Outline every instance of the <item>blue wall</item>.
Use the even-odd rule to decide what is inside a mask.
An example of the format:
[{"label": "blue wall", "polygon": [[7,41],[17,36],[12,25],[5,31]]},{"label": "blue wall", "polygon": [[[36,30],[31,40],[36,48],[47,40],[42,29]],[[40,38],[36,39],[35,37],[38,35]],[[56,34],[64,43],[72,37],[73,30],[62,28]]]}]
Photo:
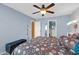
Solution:
[{"label": "blue wall", "polygon": [[68,34],[66,33],[71,31],[71,29],[68,25],[67,27],[67,23],[71,20],[71,16],[69,15],[66,15],[62,16],[54,17],[48,18],[40,19],[42,22],[42,36],[45,36],[44,31],[45,33],[45,26],[48,22],[48,20],[56,20],[57,24],[57,37],[60,37],[62,35],[66,35]]},{"label": "blue wall", "polygon": [[26,16],[23,14],[14,10],[13,9],[1,4],[0,5],[0,52],[4,51],[5,49],[5,44],[9,42],[13,41],[24,38],[27,38],[27,25],[28,23],[30,28],[29,31],[29,36],[28,34],[29,38],[31,36],[30,31],[31,33],[30,29],[31,31],[31,20],[33,19],[28,16]]}]

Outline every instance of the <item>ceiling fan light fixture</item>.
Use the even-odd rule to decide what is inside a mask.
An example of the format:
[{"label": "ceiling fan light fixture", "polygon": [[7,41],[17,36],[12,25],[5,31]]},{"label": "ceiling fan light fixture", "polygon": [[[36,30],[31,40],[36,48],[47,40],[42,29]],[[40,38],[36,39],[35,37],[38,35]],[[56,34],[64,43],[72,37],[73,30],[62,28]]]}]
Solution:
[{"label": "ceiling fan light fixture", "polygon": [[39,11],[32,13],[35,14],[40,12],[42,15],[43,16],[47,13],[55,14],[54,13],[54,12],[49,10],[47,10],[55,5],[56,4],[52,3],[46,7],[45,5],[42,5],[42,7],[36,6],[38,5],[32,5],[36,8],[40,10]]},{"label": "ceiling fan light fixture", "polygon": [[46,10],[41,10],[40,13],[42,14],[46,14]]}]

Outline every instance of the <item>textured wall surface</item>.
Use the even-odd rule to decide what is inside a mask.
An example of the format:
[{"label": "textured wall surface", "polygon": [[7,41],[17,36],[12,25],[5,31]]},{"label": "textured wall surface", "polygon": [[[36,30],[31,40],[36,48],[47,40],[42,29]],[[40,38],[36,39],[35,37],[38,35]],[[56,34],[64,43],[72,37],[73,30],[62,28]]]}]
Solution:
[{"label": "textured wall surface", "polygon": [[45,36],[45,26],[48,22],[50,20],[56,20],[57,26],[57,37],[61,36],[62,35],[66,35],[68,34],[66,33],[71,31],[71,28],[68,26],[67,25],[68,22],[71,21],[71,16],[70,15],[66,15],[64,16],[52,17],[51,18],[41,19],[42,21],[42,35]]},{"label": "textured wall surface", "polygon": [[[30,37],[31,39],[30,35],[31,37],[31,20],[33,19],[28,16],[26,16],[23,14],[14,10],[13,9],[8,7],[1,4],[0,5],[0,52],[4,51],[5,49],[5,44],[16,40],[22,39],[26,39]],[[27,29],[27,27],[28,25],[29,29]],[[27,35],[28,32],[28,37]],[[28,30],[28,31],[27,32],[27,30]]]},{"label": "textured wall surface", "polygon": [[[79,7],[78,9],[74,11],[71,15],[72,20],[78,20],[77,25],[78,23],[78,27],[77,32],[79,32]],[[72,31],[73,31],[73,30],[72,29]]]}]

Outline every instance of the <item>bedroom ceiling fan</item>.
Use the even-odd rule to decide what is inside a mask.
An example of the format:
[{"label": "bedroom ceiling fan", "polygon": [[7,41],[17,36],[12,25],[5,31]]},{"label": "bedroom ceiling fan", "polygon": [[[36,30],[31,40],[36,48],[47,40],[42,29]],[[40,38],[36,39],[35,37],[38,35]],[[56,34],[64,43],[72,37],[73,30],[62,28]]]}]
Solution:
[{"label": "bedroom ceiling fan", "polygon": [[38,11],[33,13],[33,14],[40,13],[41,13],[43,17],[46,13],[49,13],[54,14],[54,12],[49,10],[47,10],[55,5],[56,4],[52,3],[46,7],[45,6],[43,3],[42,7],[36,6],[38,5],[32,5],[36,8],[40,10]]}]

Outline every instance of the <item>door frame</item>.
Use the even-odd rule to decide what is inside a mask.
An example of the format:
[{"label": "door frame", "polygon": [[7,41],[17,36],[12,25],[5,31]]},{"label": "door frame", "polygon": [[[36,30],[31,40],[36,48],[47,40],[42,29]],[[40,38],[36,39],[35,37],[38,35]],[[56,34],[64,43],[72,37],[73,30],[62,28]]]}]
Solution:
[{"label": "door frame", "polygon": [[48,20],[47,26],[48,24],[47,29],[48,27],[47,34],[48,38],[49,36],[49,21],[54,21],[56,23],[55,30],[55,38],[57,35],[57,20]]}]

